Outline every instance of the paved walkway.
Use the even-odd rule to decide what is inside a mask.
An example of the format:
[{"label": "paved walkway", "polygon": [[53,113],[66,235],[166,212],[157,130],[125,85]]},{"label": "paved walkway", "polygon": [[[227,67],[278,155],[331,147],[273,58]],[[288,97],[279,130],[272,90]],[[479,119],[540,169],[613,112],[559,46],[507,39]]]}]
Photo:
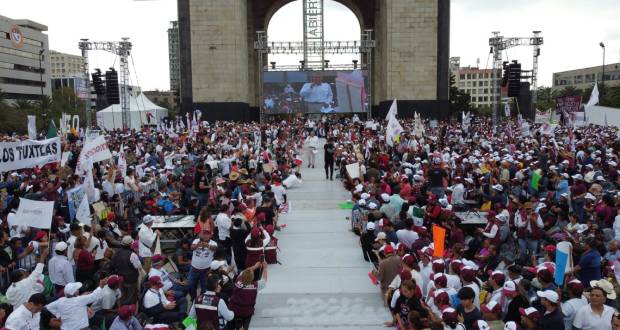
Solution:
[{"label": "paved walkway", "polygon": [[288,197],[292,202],[292,214],[281,216],[280,224],[288,224],[286,228],[276,234],[280,245],[279,259],[282,265],[272,265],[269,269],[267,287],[259,293],[256,311],[251,323],[250,329],[383,329],[383,322],[389,320],[389,313],[383,306],[378,287],[372,285],[367,275],[372,266],[363,260],[358,237],[349,231],[351,225],[344,218],[350,215],[350,210],[341,210],[337,205],[349,198],[349,194],[344,190],[340,181],[326,181],[323,166],[322,146],[316,160],[316,169],[308,169],[305,158],[302,172],[303,182],[302,186],[288,190]]}]

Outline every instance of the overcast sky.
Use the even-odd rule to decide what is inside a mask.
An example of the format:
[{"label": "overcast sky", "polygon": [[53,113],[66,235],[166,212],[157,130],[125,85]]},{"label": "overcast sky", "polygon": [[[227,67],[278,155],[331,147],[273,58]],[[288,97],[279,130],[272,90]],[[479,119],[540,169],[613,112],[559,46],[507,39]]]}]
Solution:
[{"label": "overcast sky", "polygon": [[[493,31],[501,31],[505,37],[529,37],[532,30],[541,30],[545,41],[540,59],[540,85],[550,85],[553,72],[588,66],[602,65],[602,51],[598,43],[602,41],[607,45],[606,63],[618,63],[620,58],[620,7],[617,0],[521,0],[508,2],[492,0],[452,0],[451,21],[451,56],[461,56],[461,65],[475,65],[478,58],[482,69],[490,66],[488,39]],[[20,0],[13,2],[11,6],[3,6],[0,14],[12,18],[27,18],[47,25],[51,49],[79,55],[77,44],[80,38],[105,41],[119,40],[123,37],[130,37],[134,45],[133,55],[137,77],[131,65],[132,83],[139,82],[143,89],[169,89],[167,29],[170,21],[176,19],[176,0],[137,1],[126,0]],[[331,0],[326,0],[326,40],[350,40],[359,39],[359,26],[354,15],[343,6]],[[274,17],[268,31],[271,40],[302,39],[301,8],[299,1],[286,6]],[[508,50],[506,55],[509,60],[518,59],[524,63],[524,69],[531,69],[532,53],[531,47],[521,47]],[[96,67],[106,68],[118,63],[114,56],[99,52],[91,52],[91,70]],[[350,55],[332,61],[350,62]],[[291,58],[289,64],[297,64],[298,58]],[[278,63],[284,62],[285,58],[278,58]]]}]

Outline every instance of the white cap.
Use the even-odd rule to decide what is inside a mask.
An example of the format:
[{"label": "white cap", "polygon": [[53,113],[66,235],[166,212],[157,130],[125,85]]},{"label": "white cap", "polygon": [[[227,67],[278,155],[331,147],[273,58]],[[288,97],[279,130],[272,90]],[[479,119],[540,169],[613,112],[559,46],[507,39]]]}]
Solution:
[{"label": "white cap", "polygon": [[365,200],[366,199],[370,198],[370,195],[367,193],[363,193],[362,195],[361,193],[361,198]]},{"label": "white cap", "polygon": [[551,290],[546,290],[544,291],[537,291],[537,296],[541,298],[544,298],[548,300],[553,303],[557,303],[559,299],[559,297],[557,293],[555,291]]},{"label": "white cap", "polygon": [[153,217],[149,215],[145,215],[143,218],[143,223],[145,224],[150,223],[154,221],[154,218]]},{"label": "white cap", "polygon": [[373,210],[377,208],[377,204],[373,203],[375,202],[371,202],[368,204],[368,208],[372,210]]},{"label": "white cap", "polygon": [[374,231],[375,229],[375,223],[373,222],[368,222],[366,226],[366,230],[369,231]]},{"label": "white cap", "polygon": [[493,189],[498,191],[503,192],[503,186],[500,184],[496,184],[498,185],[494,185],[493,188]]},{"label": "white cap", "polygon": [[389,202],[390,200],[390,195],[386,193],[382,193],[384,194],[381,194],[381,197],[384,202]]},{"label": "white cap", "polygon": [[387,239],[386,234],[385,232],[379,232],[376,237],[375,240],[376,241],[381,240],[385,240]]},{"label": "white cap", "polygon": [[571,177],[574,179],[579,180],[583,180],[583,176],[580,174],[576,174]]},{"label": "white cap", "polygon": [[366,201],[364,199],[360,199],[358,202],[358,205],[361,206],[366,206]]},{"label": "white cap", "polygon": [[65,296],[74,296],[82,286],[82,283],[78,282],[71,282],[73,283],[68,283],[64,288],[64,292]]},{"label": "white cap", "polygon": [[63,242],[60,242],[56,244],[54,250],[57,251],[61,252],[65,251],[68,247],[67,243]]}]

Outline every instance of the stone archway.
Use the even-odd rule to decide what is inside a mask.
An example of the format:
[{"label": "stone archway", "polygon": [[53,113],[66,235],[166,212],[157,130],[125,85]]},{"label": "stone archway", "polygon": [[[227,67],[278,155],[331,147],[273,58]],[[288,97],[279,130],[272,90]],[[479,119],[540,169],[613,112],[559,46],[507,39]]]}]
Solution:
[{"label": "stone archway", "polygon": [[[293,0],[178,0],[181,59],[181,93],[182,111],[203,110],[204,118],[211,120],[249,120],[258,118],[259,95],[258,86],[258,59],[253,47],[256,31],[266,30],[268,22],[277,10]],[[449,38],[450,0],[336,0],[349,8],[358,18],[362,29],[374,29],[377,46],[373,54],[373,114],[378,117],[385,114],[392,99],[399,99],[399,115],[405,116],[412,115],[414,111],[434,117],[443,117],[447,116],[449,81]]]}]

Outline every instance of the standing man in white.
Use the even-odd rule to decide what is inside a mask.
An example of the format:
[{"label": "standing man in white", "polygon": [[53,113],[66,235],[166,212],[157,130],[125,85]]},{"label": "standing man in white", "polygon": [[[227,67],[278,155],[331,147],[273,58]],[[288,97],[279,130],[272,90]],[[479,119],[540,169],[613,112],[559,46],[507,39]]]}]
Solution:
[{"label": "standing man in white", "polygon": [[146,215],[143,219],[143,223],[140,227],[138,234],[139,240],[139,256],[143,259],[144,269],[147,274],[150,270],[151,266],[151,259],[153,255],[156,241],[160,234],[158,230],[153,232],[152,227],[154,219],[150,215]]},{"label": "standing man in white", "polygon": [[313,169],[315,166],[315,162],[316,154],[318,153],[319,139],[316,135],[313,129],[311,132],[310,130],[310,135],[306,138],[305,143],[308,149],[307,154],[308,152],[308,168],[312,167]]},{"label": "standing man in white", "polygon": [[303,100],[306,104],[306,113],[320,113],[321,108],[329,108],[333,99],[333,94],[330,84],[322,82],[321,76],[316,73],[312,76],[312,82],[305,83],[300,91],[300,96],[302,96]]}]

